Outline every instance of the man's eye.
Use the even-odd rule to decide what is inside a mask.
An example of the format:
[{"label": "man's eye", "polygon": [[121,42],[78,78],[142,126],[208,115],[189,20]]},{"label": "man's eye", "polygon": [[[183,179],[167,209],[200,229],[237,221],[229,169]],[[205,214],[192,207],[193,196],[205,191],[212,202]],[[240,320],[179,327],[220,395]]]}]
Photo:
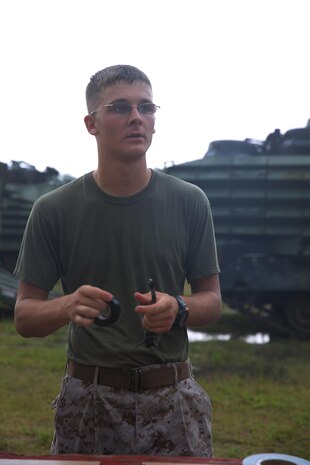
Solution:
[{"label": "man's eye", "polygon": [[144,103],[139,105],[139,112],[142,114],[151,114],[155,113],[156,109],[156,106],[152,103]]},{"label": "man's eye", "polygon": [[149,105],[147,104],[140,104],[138,108],[139,108],[139,112],[142,114],[147,114],[149,111]]},{"label": "man's eye", "polygon": [[131,108],[130,105],[124,102],[116,102],[112,104],[112,108],[115,113],[124,114],[129,113]]}]

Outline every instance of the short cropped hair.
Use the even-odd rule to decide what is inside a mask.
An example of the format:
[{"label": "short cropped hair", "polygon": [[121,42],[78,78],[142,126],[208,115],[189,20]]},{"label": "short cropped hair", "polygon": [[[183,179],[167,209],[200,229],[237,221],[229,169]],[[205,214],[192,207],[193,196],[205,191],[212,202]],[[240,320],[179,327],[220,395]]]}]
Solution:
[{"label": "short cropped hair", "polygon": [[86,102],[89,113],[94,110],[97,103],[98,97],[104,89],[121,81],[126,83],[131,84],[135,81],[142,81],[152,90],[151,82],[150,81],[146,74],[136,67],[129,65],[115,65],[103,69],[97,72],[91,77],[86,89]]}]

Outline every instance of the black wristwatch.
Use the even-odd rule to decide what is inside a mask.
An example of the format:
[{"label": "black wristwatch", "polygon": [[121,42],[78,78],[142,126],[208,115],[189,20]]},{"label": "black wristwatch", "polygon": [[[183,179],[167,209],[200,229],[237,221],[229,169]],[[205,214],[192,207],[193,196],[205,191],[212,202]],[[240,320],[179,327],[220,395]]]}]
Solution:
[{"label": "black wristwatch", "polygon": [[184,301],[180,296],[174,296],[178,302],[179,308],[178,312],[177,312],[175,320],[173,324],[173,328],[180,328],[184,327],[187,320],[189,316],[189,310],[187,305]]}]

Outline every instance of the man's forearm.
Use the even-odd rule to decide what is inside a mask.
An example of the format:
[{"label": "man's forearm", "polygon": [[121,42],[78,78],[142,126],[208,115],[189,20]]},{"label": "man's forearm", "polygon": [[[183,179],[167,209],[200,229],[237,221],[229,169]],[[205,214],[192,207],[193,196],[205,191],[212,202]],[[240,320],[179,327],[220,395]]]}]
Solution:
[{"label": "man's forearm", "polygon": [[189,317],[187,321],[187,326],[199,326],[210,325],[214,323],[218,320],[220,316],[222,303],[220,295],[216,292],[212,291],[202,291],[188,296],[184,296],[183,298],[187,305],[189,309]]},{"label": "man's forearm", "polygon": [[68,323],[69,319],[64,309],[64,303],[65,297],[59,297],[51,300],[42,300],[34,298],[28,298],[21,300],[16,303],[14,321],[15,327],[20,334],[25,337],[43,337],[53,333]]}]

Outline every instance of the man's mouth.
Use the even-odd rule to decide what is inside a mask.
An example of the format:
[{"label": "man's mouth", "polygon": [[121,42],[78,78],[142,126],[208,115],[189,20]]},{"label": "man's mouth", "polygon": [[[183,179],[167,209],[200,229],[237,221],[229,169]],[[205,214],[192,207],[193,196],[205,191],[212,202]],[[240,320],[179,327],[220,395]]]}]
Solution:
[{"label": "man's mouth", "polygon": [[129,138],[144,138],[143,134],[139,133],[133,133],[131,134],[130,134],[126,137]]}]

